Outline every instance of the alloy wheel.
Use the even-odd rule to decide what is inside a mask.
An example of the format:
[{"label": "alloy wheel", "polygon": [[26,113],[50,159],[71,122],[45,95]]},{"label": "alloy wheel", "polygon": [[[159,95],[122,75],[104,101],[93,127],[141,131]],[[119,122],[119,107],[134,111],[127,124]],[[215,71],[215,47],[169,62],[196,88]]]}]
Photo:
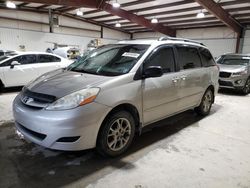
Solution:
[{"label": "alloy wheel", "polygon": [[208,112],[210,110],[212,103],[212,98],[213,100],[212,93],[209,89],[209,92],[208,90],[204,96],[202,106],[204,112]]},{"label": "alloy wheel", "polygon": [[250,91],[250,80],[249,78],[246,82],[244,89],[244,93],[248,94]]},{"label": "alloy wheel", "polygon": [[131,134],[131,125],[128,119],[124,118],[119,118],[115,120],[110,127],[107,137],[107,144],[110,150],[114,151],[118,151],[124,148],[128,142],[130,138]]}]

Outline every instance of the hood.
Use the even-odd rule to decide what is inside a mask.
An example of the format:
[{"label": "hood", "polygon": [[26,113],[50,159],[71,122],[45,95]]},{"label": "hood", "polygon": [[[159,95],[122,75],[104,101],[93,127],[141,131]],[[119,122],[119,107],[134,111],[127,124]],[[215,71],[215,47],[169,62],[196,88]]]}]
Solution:
[{"label": "hood", "polygon": [[226,65],[218,64],[220,69],[220,72],[226,72],[233,73],[240,72],[246,70],[246,66],[242,65]]},{"label": "hood", "polygon": [[75,91],[76,91],[89,87],[97,87],[101,84],[109,80],[114,78],[112,77],[108,77],[104,76],[81,73],[59,69],[60,70],[52,71],[41,76],[32,82],[27,86],[26,87],[33,92],[41,93],[55,96],[58,98],[60,98]]}]

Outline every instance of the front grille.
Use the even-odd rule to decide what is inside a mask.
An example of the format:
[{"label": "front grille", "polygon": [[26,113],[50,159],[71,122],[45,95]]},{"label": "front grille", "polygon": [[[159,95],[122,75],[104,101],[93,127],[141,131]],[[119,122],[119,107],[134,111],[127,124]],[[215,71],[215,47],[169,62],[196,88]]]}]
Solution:
[{"label": "front grille", "polygon": [[226,86],[233,87],[233,83],[229,81],[225,81],[219,80],[219,85],[224,86]]},{"label": "front grille", "polygon": [[27,133],[28,134],[29,134],[34,137],[42,141],[43,140],[47,137],[45,136],[47,135],[39,133],[31,130],[25,127],[19,123],[17,123],[20,128],[21,129]]},{"label": "front grille", "polygon": [[231,75],[231,73],[225,72],[220,72],[219,75],[219,77],[224,78],[229,78]]},{"label": "front grille", "polygon": [[33,92],[27,89],[26,88],[23,92],[23,96],[26,97],[32,98],[35,101],[41,103],[51,103],[55,101],[56,99],[56,97],[55,96],[39,93]]}]

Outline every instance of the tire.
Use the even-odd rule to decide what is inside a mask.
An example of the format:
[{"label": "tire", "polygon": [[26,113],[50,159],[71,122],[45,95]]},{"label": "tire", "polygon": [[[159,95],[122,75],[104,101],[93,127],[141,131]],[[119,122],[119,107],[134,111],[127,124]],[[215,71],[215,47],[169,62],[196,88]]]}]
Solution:
[{"label": "tire", "polygon": [[197,108],[195,108],[196,113],[199,115],[204,116],[208,115],[210,113],[211,107],[213,103],[214,97],[213,91],[209,88],[208,88],[202,98],[202,100],[200,104]]},{"label": "tire", "polygon": [[250,92],[250,78],[248,78],[244,87],[241,92],[245,95],[249,94]]},{"label": "tire", "polygon": [[132,142],[135,135],[135,121],[133,117],[129,112],[125,111],[120,111],[111,115],[106,119],[99,132],[97,140],[97,146],[96,148],[98,152],[102,155],[106,157],[115,157],[122,154],[123,153],[128,149]]},{"label": "tire", "polygon": [[1,80],[0,81],[0,93],[4,91],[4,86]]}]

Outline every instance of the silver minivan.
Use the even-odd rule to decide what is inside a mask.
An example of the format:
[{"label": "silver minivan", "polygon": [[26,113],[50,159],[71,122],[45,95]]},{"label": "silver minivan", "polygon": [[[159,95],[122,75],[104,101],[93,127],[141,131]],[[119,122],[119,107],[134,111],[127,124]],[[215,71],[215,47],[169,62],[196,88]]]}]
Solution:
[{"label": "silver minivan", "polygon": [[108,156],[116,156],[126,151],[136,134],[141,132],[143,127],[165,118],[193,108],[199,115],[208,115],[218,89],[218,81],[219,71],[208,49],[201,43],[184,39],[165,37],[157,40],[136,40],[122,41],[116,44],[104,46],[85,55],[65,69],[61,69],[44,74],[24,87],[13,103],[13,110],[16,128],[28,140],[48,148],[59,150],[82,150],[96,147],[101,154]]}]

